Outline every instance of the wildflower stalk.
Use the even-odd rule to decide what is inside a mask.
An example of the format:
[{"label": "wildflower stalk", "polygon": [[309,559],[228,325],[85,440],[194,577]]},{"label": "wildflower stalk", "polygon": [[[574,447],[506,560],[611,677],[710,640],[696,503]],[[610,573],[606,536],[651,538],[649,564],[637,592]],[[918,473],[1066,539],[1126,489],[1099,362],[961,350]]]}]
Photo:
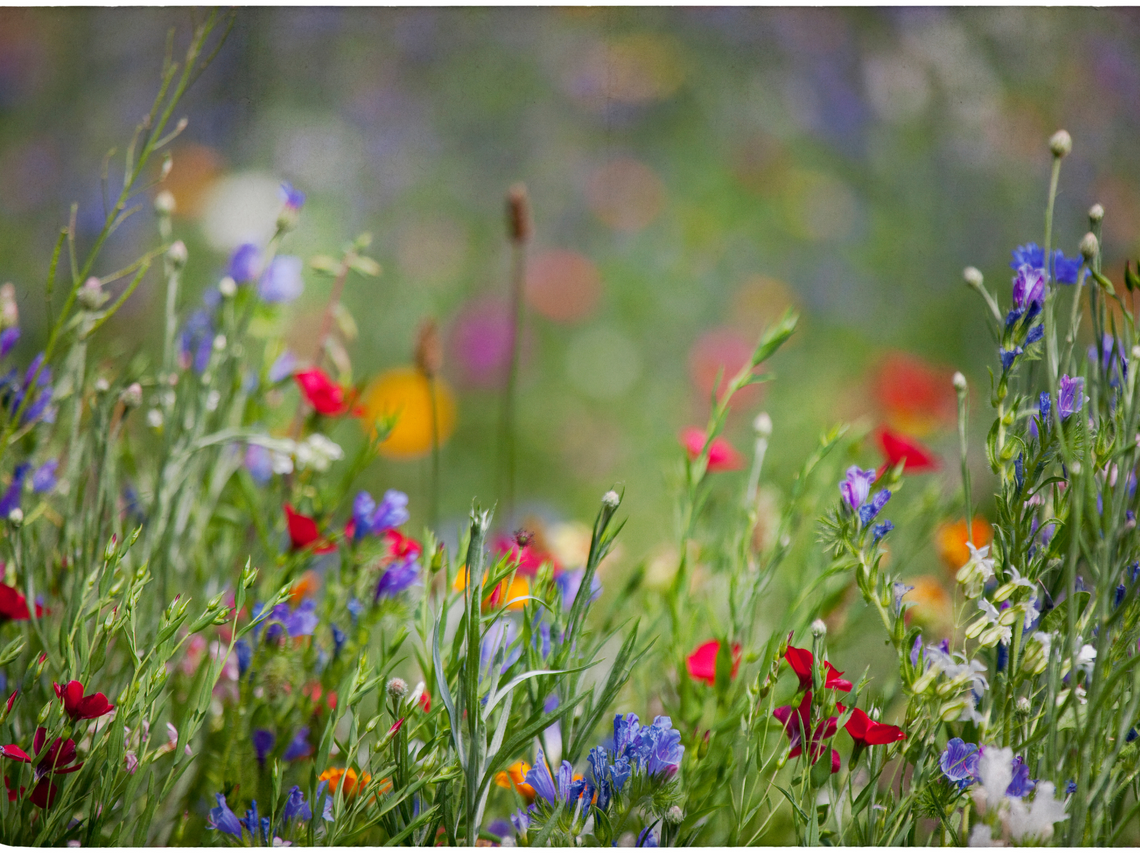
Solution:
[{"label": "wildflower stalk", "polygon": [[961,472],[963,485],[963,496],[968,542],[973,543],[973,538],[970,476],[967,454],[968,450],[967,435],[968,409],[968,387],[964,376],[960,373],[955,373],[953,383],[957,394],[959,451]]},{"label": "wildflower stalk", "polygon": [[515,430],[517,385],[524,319],[524,297],[527,247],[532,231],[530,207],[525,185],[519,183],[510,188],[507,198],[508,230],[512,248],[511,259],[511,294],[510,359],[503,397],[500,437],[500,494],[504,496],[505,518],[508,523],[514,518],[516,461]]}]

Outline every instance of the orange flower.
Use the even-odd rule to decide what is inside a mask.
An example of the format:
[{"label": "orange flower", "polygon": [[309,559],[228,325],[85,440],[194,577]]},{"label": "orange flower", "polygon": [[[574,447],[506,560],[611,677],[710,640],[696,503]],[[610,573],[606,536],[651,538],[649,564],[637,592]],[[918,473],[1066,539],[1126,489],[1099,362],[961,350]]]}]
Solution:
[{"label": "orange flower", "polygon": [[[935,536],[938,552],[948,569],[954,573],[968,562],[970,555],[967,545],[968,531],[966,520],[964,518],[951,522],[946,522],[939,526]],[[972,525],[973,542],[978,549],[992,542],[992,527],[982,516],[975,516]]]},{"label": "orange flower", "polygon": [[[345,797],[350,798],[355,797],[362,787],[366,787],[371,781],[370,773],[364,772],[360,777],[353,768],[345,769],[341,767],[330,767],[320,775],[319,780],[328,782],[330,795],[335,794],[343,781]],[[380,782],[380,790],[383,793],[391,790],[391,784],[387,778]]]},{"label": "orange flower", "polygon": [[534,799],[535,795],[534,789],[523,781],[531,767],[525,761],[518,761],[509,767],[506,772],[501,771],[495,774],[495,783],[499,786],[507,789],[514,788],[521,795],[529,801]]},{"label": "orange flower", "polygon": [[[509,610],[523,610],[526,600],[519,599],[528,596],[530,592],[529,580],[524,576],[516,575],[509,583],[505,581],[499,584],[483,602],[482,607],[485,612],[500,603],[507,602]],[[467,584],[467,570],[465,566],[461,566],[452,587],[457,592],[463,592]],[[485,585],[489,576],[485,572],[483,579]]]},{"label": "orange flower", "polygon": [[[435,435],[441,445],[450,437],[455,427],[456,405],[453,393],[442,377],[436,377],[433,384],[414,365],[392,369],[378,377],[369,385],[363,396],[361,409],[364,429],[374,434],[378,420],[396,414],[397,419],[392,431],[379,446],[379,452],[387,458],[408,459],[424,456],[431,451],[433,442],[433,418],[435,422]],[[435,398],[434,409],[432,403],[433,390]]]},{"label": "orange flower", "polygon": [[906,601],[915,604],[907,613],[908,618],[912,618],[927,628],[945,628],[952,624],[952,600],[937,576],[925,575],[907,581],[914,588],[905,595]]},{"label": "orange flower", "polygon": [[305,598],[316,593],[319,589],[321,584],[321,577],[313,570],[307,570],[292,587],[290,597],[291,605],[296,606]]}]

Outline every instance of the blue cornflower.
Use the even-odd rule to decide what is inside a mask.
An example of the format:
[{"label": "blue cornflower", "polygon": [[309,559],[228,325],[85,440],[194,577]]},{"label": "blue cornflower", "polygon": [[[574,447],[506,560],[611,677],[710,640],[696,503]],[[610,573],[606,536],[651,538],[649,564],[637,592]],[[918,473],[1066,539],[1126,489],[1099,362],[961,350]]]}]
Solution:
[{"label": "blue cornflower", "polygon": [[294,354],[289,350],[285,350],[277,357],[268,370],[267,377],[270,383],[275,384],[287,379],[293,375],[297,365],[297,360]]},{"label": "blue cornflower", "polygon": [[258,278],[261,266],[261,249],[253,243],[244,243],[236,249],[231,257],[227,271],[228,275],[238,284],[254,281]]},{"label": "blue cornflower", "polygon": [[[562,597],[563,608],[567,611],[571,609],[580,588],[585,572],[584,567],[574,570],[564,571],[554,579],[559,589]],[[591,588],[588,603],[592,603],[602,594],[602,584],[595,573],[591,581]]]},{"label": "blue cornflower", "polygon": [[378,601],[383,597],[394,597],[403,592],[416,583],[420,572],[420,565],[413,557],[395,560],[384,572],[380,577],[377,586],[374,599]]},{"label": "blue cornflower", "polygon": [[882,509],[891,497],[891,493],[888,489],[883,489],[876,494],[870,501],[864,504],[859,508],[858,512],[860,520],[863,526],[867,526],[877,515]]},{"label": "blue cornflower", "polygon": [[294,736],[285,750],[282,756],[283,761],[290,762],[308,756],[313,750],[311,745],[308,741],[310,730],[308,727],[301,727]]},{"label": "blue cornflower", "polygon": [[259,765],[263,767],[268,754],[272,749],[276,742],[276,735],[271,731],[259,728],[253,730],[252,737],[252,741]]},{"label": "blue cornflower", "polygon": [[537,798],[541,798],[550,805],[557,806],[567,803],[576,803],[584,790],[585,784],[584,780],[574,781],[572,765],[564,760],[558,770],[556,776],[552,776],[541,748],[539,748],[535,765],[527,773],[524,782],[533,788]]},{"label": "blue cornflower", "polygon": [[258,280],[258,295],[265,303],[290,303],[302,294],[304,286],[301,276],[303,265],[300,258],[293,256],[275,256]]},{"label": "blue cornflower", "polygon": [[845,477],[839,484],[841,495],[850,510],[855,511],[866,502],[870,489],[876,478],[875,470],[862,470],[857,466],[852,466],[845,472]]},{"label": "blue cornflower", "polygon": [[965,743],[961,738],[955,737],[950,739],[945,750],[940,759],[940,767],[947,779],[956,784],[962,789],[974,782],[980,756],[977,745],[973,743]]},{"label": "blue cornflower", "polygon": [[1023,264],[1017,268],[1017,274],[1013,279],[1012,297],[1015,308],[1035,314],[1040,311],[1044,300],[1046,289],[1046,277],[1042,270]]},{"label": "blue cornflower", "polygon": [[282,820],[287,823],[297,819],[308,822],[312,817],[312,812],[299,786],[294,785],[290,791],[282,815]]},{"label": "blue cornflower", "polygon": [[216,792],[217,807],[209,810],[209,822],[206,828],[215,829],[240,838],[242,837],[242,824],[232,810],[227,806],[225,795]]},{"label": "blue cornflower", "polygon": [[21,496],[26,477],[31,468],[29,463],[24,462],[17,465],[14,470],[11,483],[0,499],[0,519],[5,519],[15,510],[20,509],[21,503]]},{"label": "blue cornflower", "polygon": [[1021,798],[1029,794],[1035,788],[1036,780],[1029,777],[1029,769],[1021,756],[1016,756],[1012,763],[1012,780],[1006,790],[1006,796]]},{"label": "blue cornflower", "polygon": [[0,358],[6,357],[10,352],[18,341],[20,337],[21,332],[19,327],[9,327],[0,332]]},{"label": "blue cornflower", "polygon": [[1061,377],[1058,401],[1058,412],[1061,419],[1066,419],[1081,410],[1085,399],[1084,392],[1084,377],[1071,377],[1066,374]]}]

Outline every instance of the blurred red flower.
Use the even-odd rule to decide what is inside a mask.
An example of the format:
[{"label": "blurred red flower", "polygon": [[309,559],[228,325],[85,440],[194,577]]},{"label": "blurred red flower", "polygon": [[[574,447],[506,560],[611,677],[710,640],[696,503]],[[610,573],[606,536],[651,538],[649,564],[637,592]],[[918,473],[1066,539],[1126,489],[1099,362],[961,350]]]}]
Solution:
[{"label": "blurred red flower", "polygon": [[284,508],[287,519],[289,533],[293,550],[301,550],[312,547],[314,553],[322,554],[337,550],[336,544],[321,538],[319,529],[314,519],[298,513],[287,503]]},{"label": "blurred red flower", "polygon": [[[824,751],[823,741],[830,738],[837,732],[837,717],[833,716],[821,722],[812,729],[810,720],[812,693],[807,691],[798,709],[788,705],[773,710],[773,716],[783,724],[790,743],[789,759],[800,756],[803,752],[804,735],[810,733],[809,757],[813,764],[819,760]],[[831,749],[831,773],[837,773],[840,768],[840,758],[837,750]]]},{"label": "blurred red flower", "polygon": [[913,439],[893,432],[885,427],[879,430],[879,442],[886,459],[885,468],[892,468],[901,462],[905,461],[904,471],[914,474],[937,471],[940,465],[936,456],[928,449]]},{"label": "blurred red flower", "polygon": [[[15,588],[0,582],[0,622],[7,620],[28,620],[31,616],[24,595]],[[37,618],[42,616],[44,612],[43,607],[37,603],[35,613]]]},{"label": "blurred red flower", "polygon": [[[705,682],[712,686],[715,682],[716,660],[721,644],[715,640],[710,640],[699,646],[687,659],[687,667],[689,675],[692,679]],[[731,676],[733,680],[737,675],[741,657],[741,645],[737,643],[732,646],[733,658]]]},{"label": "blurred red flower", "polygon": [[[324,372],[316,367],[295,372],[294,377],[306,401],[321,415],[340,416],[349,413],[350,407],[343,388],[331,380]],[[353,415],[359,414],[354,410]]]},{"label": "blurred red flower", "polygon": [[880,365],[873,381],[874,394],[887,420],[894,428],[910,433],[922,435],[944,422],[954,421],[956,414],[956,397],[950,381],[950,372],[938,370],[914,355],[898,352],[889,355]]},{"label": "blurred red flower", "polygon": [[[707,468],[708,472],[740,470],[745,463],[743,456],[722,437],[716,437],[709,447]],[[681,441],[691,461],[695,461],[699,457],[707,439],[707,433],[698,427],[691,427],[684,430],[681,435]]]}]

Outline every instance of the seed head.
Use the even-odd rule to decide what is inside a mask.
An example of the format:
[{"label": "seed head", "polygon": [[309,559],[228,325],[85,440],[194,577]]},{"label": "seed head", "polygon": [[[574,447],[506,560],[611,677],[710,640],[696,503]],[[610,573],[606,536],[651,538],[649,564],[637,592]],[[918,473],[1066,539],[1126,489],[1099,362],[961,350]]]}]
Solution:
[{"label": "seed head", "polygon": [[967,382],[962,372],[955,372],[952,378],[952,383],[955,389],[959,392],[965,392],[967,388]]},{"label": "seed head", "polygon": [[517,244],[524,243],[530,238],[532,230],[531,215],[528,195],[525,184],[520,182],[512,185],[507,194],[507,209],[508,231],[511,241]]},{"label": "seed head", "polygon": [[1071,152],[1072,148],[1072,140],[1070,134],[1066,131],[1062,129],[1057,131],[1050,139],[1049,146],[1052,153],[1056,158],[1063,158]]},{"label": "seed head", "polygon": [[820,638],[826,635],[827,629],[826,624],[821,619],[817,618],[812,623],[810,627],[813,638]]},{"label": "seed head", "polygon": [[1091,261],[1096,257],[1099,252],[1099,242],[1095,234],[1088,232],[1082,239],[1079,246],[1080,252],[1086,261]]},{"label": "seed head", "polygon": [[429,318],[422,323],[418,331],[415,353],[415,363],[419,371],[426,377],[430,379],[438,375],[442,367],[443,357],[442,346],[437,326],[434,320]]},{"label": "seed head", "polygon": [[167,252],[167,256],[174,268],[178,270],[184,267],[188,259],[188,252],[184,243],[180,240],[173,243]]},{"label": "seed head", "polygon": [[976,267],[968,266],[963,271],[963,277],[966,283],[971,287],[977,289],[982,287],[984,279],[983,275]]},{"label": "seed head", "polygon": [[402,699],[407,693],[408,687],[406,682],[402,679],[397,677],[390,680],[387,684],[387,691],[390,697],[396,700]]}]

